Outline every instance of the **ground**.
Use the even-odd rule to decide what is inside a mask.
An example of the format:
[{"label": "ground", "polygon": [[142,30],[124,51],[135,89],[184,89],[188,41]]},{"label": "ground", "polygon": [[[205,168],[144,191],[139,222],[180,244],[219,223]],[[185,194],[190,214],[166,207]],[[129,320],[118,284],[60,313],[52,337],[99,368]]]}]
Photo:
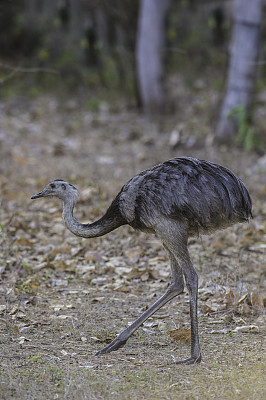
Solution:
[{"label": "ground", "polygon": [[[199,107],[200,101],[171,118],[153,121],[119,107],[111,111],[104,103],[98,113],[89,112],[78,100],[60,101],[50,97],[42,97],[31,102],[20,99],[1,104],[0,155],[1,224],[0,297],[0,387],[1,399],[191,399],[266,399],[265,372],[265,228],[266,204],[265,157],[234,148],[217,147],[212,144],[212,136],[203,120],[190,118]],[[234,170],[246,184],[252,194],[254,219],[248,224],[241,224],[209,236],[191,239],[189,248],[193,262],[199,274],[199,325],[203,359],[201,364],[190,366],[173,364],[174,360],[189,356],[189,305],[187,291],[171,302],[146,322],[129,340],[125,347],[116,352],[96,357],[95,353],[135,319],[165,291],[170,279],[167,256],[156,237],[134,231],[126,225],[102,238],[87,240],[74,237],[62,224],[60,205],[55,199],[30,200],[30,196],[38,192],[50,179],[65,178],[79,189],[80,195],[75,214],[79,221],[93,221],[102,215],[122,185],[135,174],[142,170],[172,157],[181,155],[192,156],[220,163]]]}]

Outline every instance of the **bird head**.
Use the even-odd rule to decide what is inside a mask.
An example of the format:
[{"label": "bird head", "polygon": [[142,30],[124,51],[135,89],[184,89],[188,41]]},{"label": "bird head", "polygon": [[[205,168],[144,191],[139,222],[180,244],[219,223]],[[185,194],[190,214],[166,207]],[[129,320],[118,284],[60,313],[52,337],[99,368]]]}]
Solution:
[{"label": "bird head", "polygon": [[50,182],[44,187],[42,191],[32,196],[31,195],[31,199],[35,199],[43,197],[56,197],[64,201],[69,200],[70,198],[75,201],[77,200],[78,196],[78,190],[71,184],[63,180],[59,179]]}]

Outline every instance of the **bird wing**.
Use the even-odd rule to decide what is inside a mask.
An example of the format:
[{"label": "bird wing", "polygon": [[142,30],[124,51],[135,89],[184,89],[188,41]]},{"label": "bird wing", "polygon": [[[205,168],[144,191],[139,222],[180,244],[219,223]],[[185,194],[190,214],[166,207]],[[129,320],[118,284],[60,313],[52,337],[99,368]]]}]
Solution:
[{"label": "bird wing", "polygon": [[152,228],[163,218],[170,218],[180,222],[185,221],[192,230],[197,232],[202,231],[214,230],[222,225],[227,224],[236,217],[246,219],[251,215],[251,201],[245,186],[231,171],[217,164],[188,157],[181,157],[167,161],[141,173],[130,180],[123,188],[120,195],[120,208],[127,221],[134,227],[138,229]]}]

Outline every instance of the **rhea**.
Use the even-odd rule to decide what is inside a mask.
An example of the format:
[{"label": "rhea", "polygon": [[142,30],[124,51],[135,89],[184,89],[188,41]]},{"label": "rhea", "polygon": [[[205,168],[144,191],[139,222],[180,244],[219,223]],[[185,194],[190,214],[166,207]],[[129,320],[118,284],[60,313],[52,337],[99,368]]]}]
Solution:
[{"label": "rhea", "polygon": [[123,225],[127,224],[137,230],[155,234],[161,241],[169,255],[171,268],[171,281],[165,293],[135,321],[123,331],[108,345],[95,354],[98,355],[114,351],[124,346],[130,336],[153,314],[172,299],[184,291],[184,279],[187,286],[190,302],[191,336],[191,354],[189,358],[174,363],[194,364],[201,361],[201,356],[198,329],[197,303],[198,289],[198,278],[197,273],[192,264],[188,250],[188,238],[228,227],[236,223],[248,221],[252,216],[252,202],[247,189],[240,179],[230,170],[220,165],[206,161],[188,157],[179,157],[164,162],[135,176],[124,185],[113,201],[103,217],[90,224],[83,224],[74,219],[73,212],[78,196],[78,191],[74,186],[63,180],[58,179],[48,183],[40,193],[33,195],[32,199],[43,197],[57,197],[63,201],[63,219],[66,226],[73,234],[86,238],[98,237],[106,234]]}]

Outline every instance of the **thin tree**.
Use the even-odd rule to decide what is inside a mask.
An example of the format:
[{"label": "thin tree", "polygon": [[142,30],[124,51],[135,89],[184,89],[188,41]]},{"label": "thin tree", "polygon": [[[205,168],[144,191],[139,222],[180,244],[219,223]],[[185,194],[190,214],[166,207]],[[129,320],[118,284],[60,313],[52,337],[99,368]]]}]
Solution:
[{"label": "thin tree", "polygon": [[172,0],[141,0],[139,12],[136,51],[136,58],[137,80],[141,103],[145,113],[152,113],[162,111],[164,103],[163,78],[164,70],[164,54],[165,32],[165,21],[166,15]]},{"label": "thin tree", "polygon": [[248,114],[250,106],[252,102],[252,98],[255,80],[256,64],[259,49],[260,29],[262,18],[262,0],[234,0],[234,20],[231,43],[230,59],[228,73],[227,86],[219,117],[218,123],[216,129],[216,137],[219,142],[230,142],[232,138],[237,132],[237,117],[232,118],[228,118],[230,113],[237,107],[242,106]]}]

